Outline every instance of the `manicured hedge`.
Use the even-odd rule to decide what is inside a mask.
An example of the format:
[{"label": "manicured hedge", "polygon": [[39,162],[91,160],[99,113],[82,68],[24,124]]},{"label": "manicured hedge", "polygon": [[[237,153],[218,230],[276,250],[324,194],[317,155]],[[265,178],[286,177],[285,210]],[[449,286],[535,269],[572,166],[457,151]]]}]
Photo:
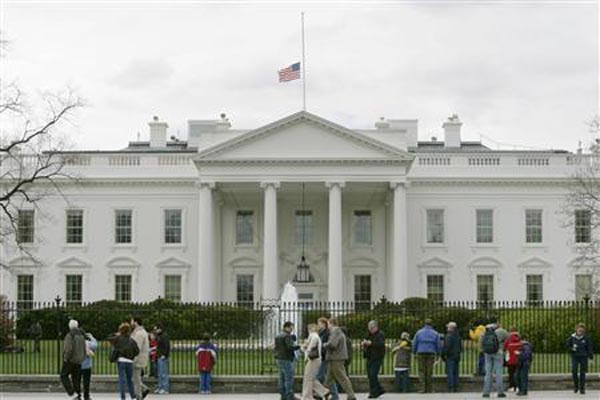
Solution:
[{"label": "manicured hedge", "polygon": [[92,333],[98,338],[105,338],[117,330],[120,323],[128,320],[134,315],[142,317],[147,330],[159,323],[167,331],[172,339],[188,339],[200,337],[203,333],[207,332],[220,338],[247,338],[251,332],[259,331],[263,323],[263,312],[230,305],[204,305],[172,303],[163,299],[159,299],[150,303],[121,303],[113,301],[102,301],[79,307],[41,309],[20,313],[17,322],[16,337],[23,338],[28,337],[30,327],[34,322],[39,320],[42,327],[44,339],[53,339],[66,333],[69,318],[73,318],[79,321],[81,327]]}]

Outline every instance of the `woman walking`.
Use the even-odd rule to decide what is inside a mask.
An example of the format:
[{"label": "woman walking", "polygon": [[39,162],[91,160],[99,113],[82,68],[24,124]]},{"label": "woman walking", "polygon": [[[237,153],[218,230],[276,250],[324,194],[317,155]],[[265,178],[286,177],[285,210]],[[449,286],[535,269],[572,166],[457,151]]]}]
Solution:
[{"label": "woman walking", "polygon": [[118,380],[121,400],[126,400],[126,391],[128,391],[131,399],[135,399],[135,394],[133,382],[133,360],[139,353],[139,349],[135,341],[130,336],[131,332],[131,328],[130,324],[125,322],[120,325],[117,333],[109,339],[113,346],[113,352],[112,359],[116,359],[118,370]]},{"label": "woman walking", "polygon": [[302,394],[302,400],[313,400],[313,390],[320,398],[325,398],[329,396],[329,390],[323,386],[317,378],[317,374],[322,363],[321,356],[321,350],[322,344],[319,335],[319,328],[317,324],[309,324],[308,329],[309,335],[303,347],[305,355],[305,363]]}]

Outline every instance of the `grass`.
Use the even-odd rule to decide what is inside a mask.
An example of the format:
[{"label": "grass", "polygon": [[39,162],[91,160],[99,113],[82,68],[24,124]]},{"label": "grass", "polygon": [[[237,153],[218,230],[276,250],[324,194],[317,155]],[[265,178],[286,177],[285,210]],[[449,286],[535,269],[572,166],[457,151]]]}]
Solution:
[{"label": "grass", "polygon": [[[22,353],[0,353],[0,375],[11,374],[25,375],[58,374],[62,357],[62,344],[55,341],[41,341],[41,353],[33,353],[33,342],[28,340],[21,340],[17,343],[26,350]],[[248,342],[235,342],[219,343],[221,347],[214,375],[271,375],[276,373],[272,350],[247,349],[243,347]],[[534,360],[530,373],[535,374],[561,374],[570,373],[570,359],[568,353],[534,353]],[[197,374],[195,355],[191,349],[186,351],[172,351],[169,362],[170,375],[193,375]],[[93,360],[93,374],[110,375],[116,375],[116,366],[108,361],[110,346],[108,342],[102,342]],[[460,365],[460,375],[471,375],[475,372],[478,353],[471,342],[465,342],[465,348]],[[359,352],[355,350],[350,368],[350,375],[366,375],[365,364]],[[393,374],[393,356],[389,354],[385,358],[383,374]],[[444,363],[440,362],[435,365],[435,374],[444,375]],[[589,368],[589,372],[600,372],[600,366],[592,362]],[[190,346],[194,343],[182,341],[173,341],[173,347],[185,345]],[[296,371],[298,375],[302,374],[302,363],[298,363]],[[416,373],[416,365],[413,364],[412,373]]]}]

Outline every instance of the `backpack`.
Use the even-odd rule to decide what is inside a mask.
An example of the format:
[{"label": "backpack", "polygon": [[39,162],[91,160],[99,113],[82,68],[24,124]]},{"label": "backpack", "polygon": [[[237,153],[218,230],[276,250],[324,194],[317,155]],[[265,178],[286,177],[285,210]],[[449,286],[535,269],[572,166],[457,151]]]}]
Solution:
[{"label": "backpack", "polygon": [[127,348],[123,352],[122,356],[131,360],[132,360],[140,353],[139,348],[135,340],[131,338],[129,338],[129,344]]},{"label": "backpack", "polygon": [[499,350],[500,346],[498,338],[494,330],[492,329],[487,329],[484,334],[482,340],[482,349],[484,353],[489,354],[496,354]]},{"label": "backpack", "polygon": [[210,348],[200,348],[197,352],[197,364],[199,372],[208,372],[212,371],[214,364],[214,358],[212,352]]},{"label": "backpack", "polygon": [[524,342],[518,357],[518,362],[521,364],[531,363],[533,355],[532,347],[530,343],[526,342],[525,344]]}]

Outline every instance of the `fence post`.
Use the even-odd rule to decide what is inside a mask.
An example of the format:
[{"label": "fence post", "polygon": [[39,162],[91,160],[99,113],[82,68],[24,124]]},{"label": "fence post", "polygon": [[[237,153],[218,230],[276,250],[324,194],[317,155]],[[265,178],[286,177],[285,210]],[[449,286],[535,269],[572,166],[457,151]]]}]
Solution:
[{"label": "fence post", "polygon": [[60,309],[61,302],[61,298],[58,294],[53,301],[55,301],[56,315],[57,315],[56,322],[57,333],[56,346],[56,357],[57,361],[58,373],[60,375],[62,367],[62,362],[61,339],[61,325],[62,321]]}]

